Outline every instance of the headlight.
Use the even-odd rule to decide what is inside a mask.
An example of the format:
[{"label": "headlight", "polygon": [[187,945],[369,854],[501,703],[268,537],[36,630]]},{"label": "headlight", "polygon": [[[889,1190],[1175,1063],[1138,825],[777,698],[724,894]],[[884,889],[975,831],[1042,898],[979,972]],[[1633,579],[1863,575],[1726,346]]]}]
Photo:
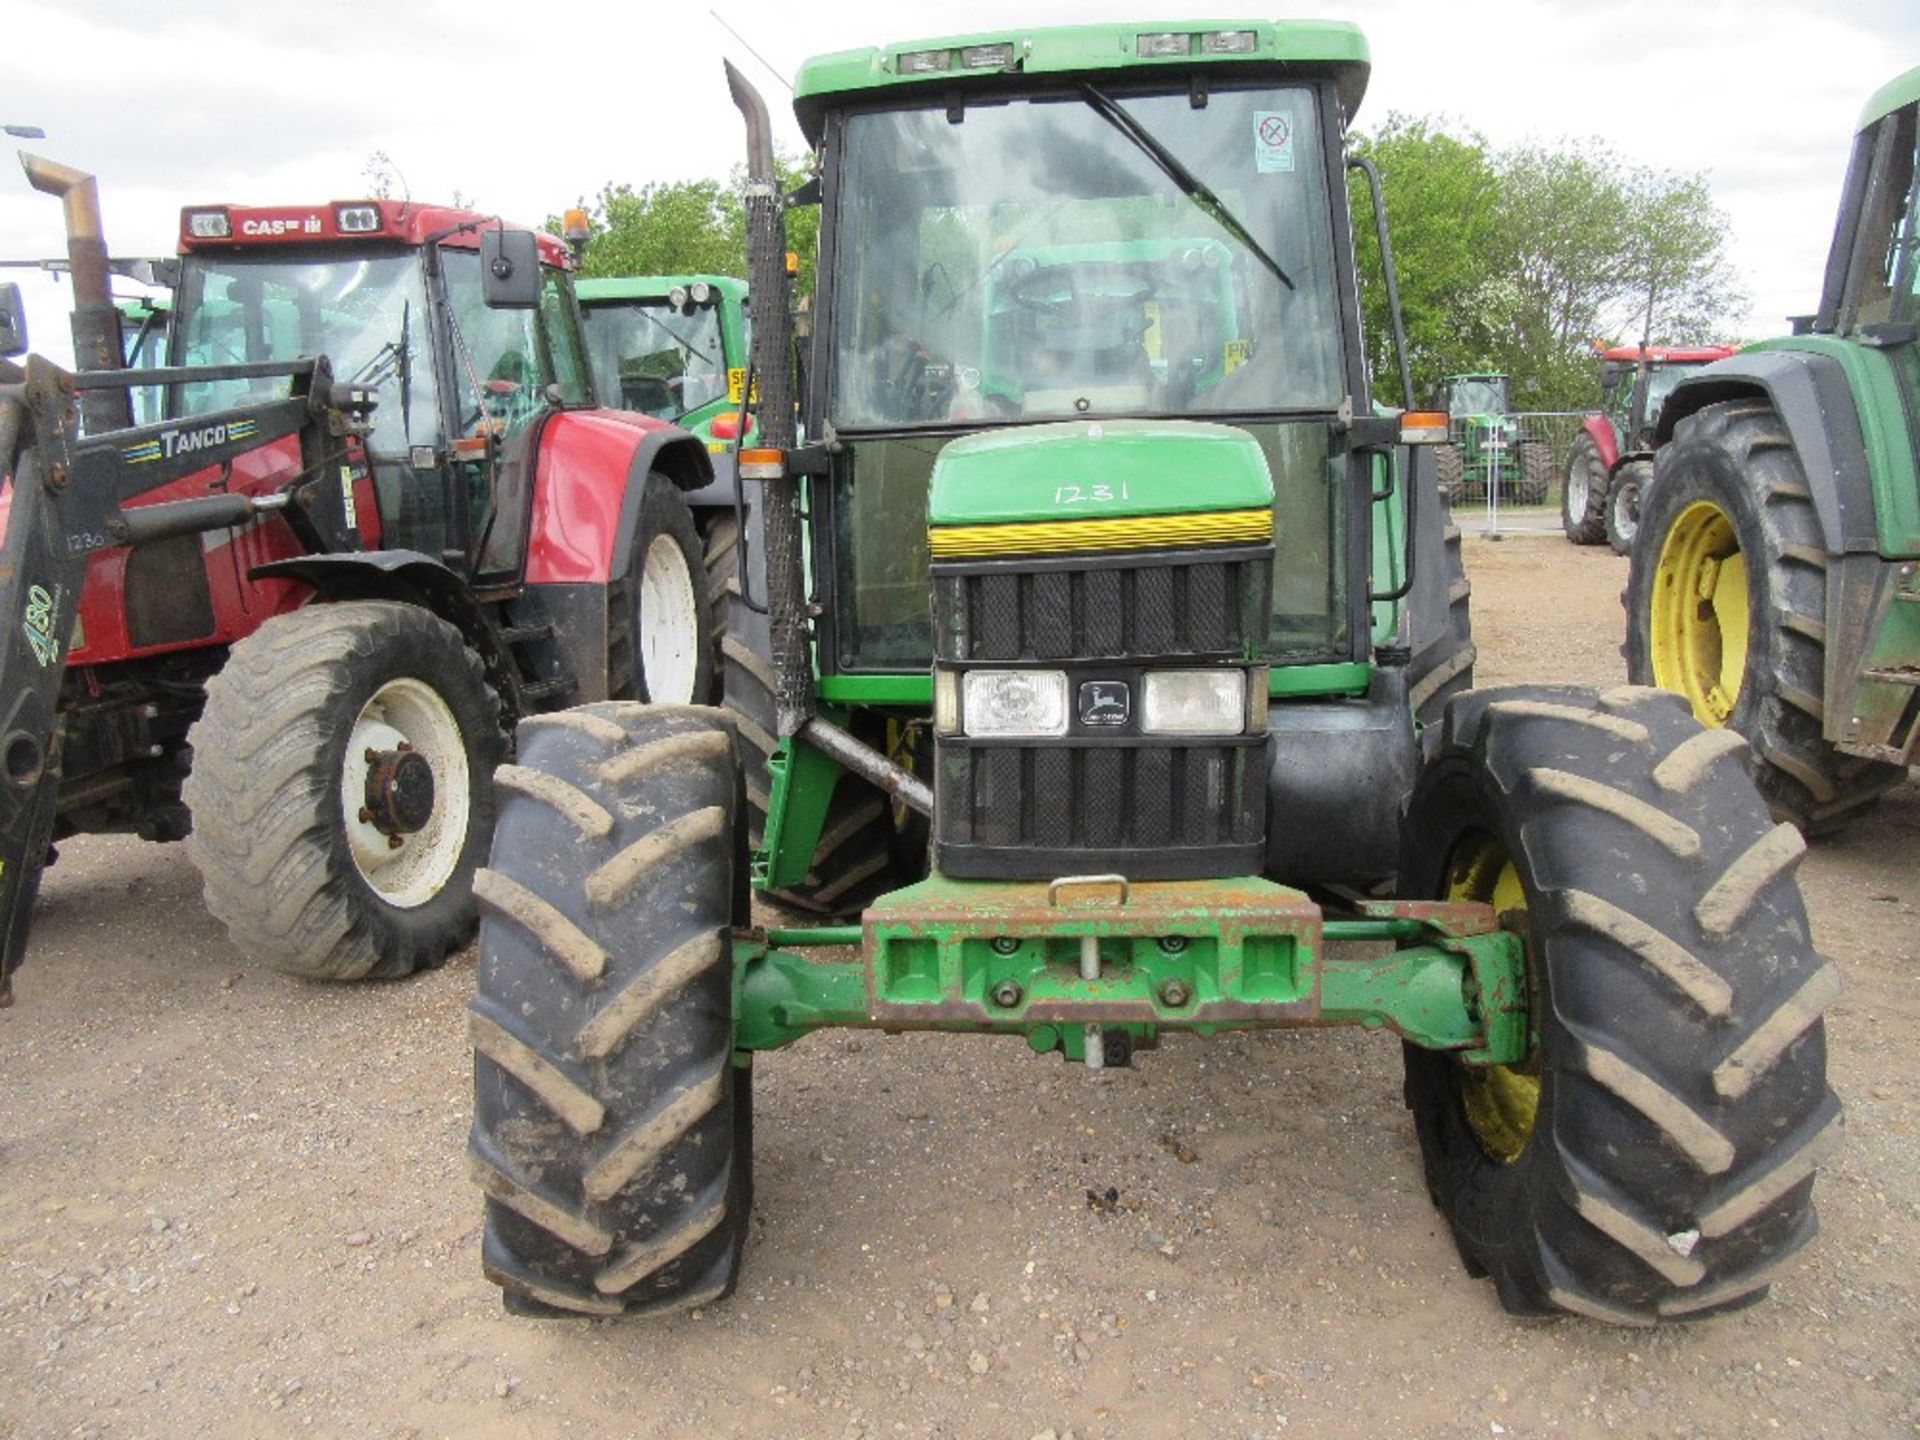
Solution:
[{"label": "headlight", "polygon": [[1144,677],[1141,716],[1141,730],[1151,733],[1192,734],[1241,734],[1247,721],[1245,672],[1237,669],[1210,669],[1206,670],[1150,671]]},{"label": "headlight", "polygon": [[966,733],[975,736],[1039,737],[1066,735],[1068,728],[1068,681],[1064,672],[1037,670],[972,670],[964,673],[962,719]]}]

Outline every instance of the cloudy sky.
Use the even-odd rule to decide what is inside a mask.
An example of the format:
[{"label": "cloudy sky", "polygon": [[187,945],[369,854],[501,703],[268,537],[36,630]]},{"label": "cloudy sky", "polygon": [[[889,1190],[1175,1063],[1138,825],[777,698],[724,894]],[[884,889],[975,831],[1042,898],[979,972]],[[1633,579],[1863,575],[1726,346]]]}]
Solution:
[{"label": "cloudy sky", "polygon": [[[6,0],[9,63],[0,123],[41,125],[48,137],[28,147],[100,175],[108,240],[115,255],[169,254],[184,203],[302,203],[361,195],[370,152],[390,154],[417,200],[442,200],[456,189],[506,217],[532,224],[606,185],[724,174],[742,151],[741,126],[727,99],[718,57],[731,55],[764,90],[790,149],[801,148],[781,86],[705,8],[590,0],[550,6],[467,0],[345,0],[298,8],[246,0]],[[1707,174],[1732,227],[1731,253],[1754,300],[1741,334],[1779,333],[1785,315],[1813,309],[1853,125],[1867,93],[1920,58],[1920,2],[1873,0],[1811,6],[1800,0],[1318,0],[1296,13],[1357,20],[1368,34],[1375,62],[1361,127],[1391,111],[1447,115],[1500,143],[1597,134],[1632,161]],[[771,0],[713,0],[719,14],[786,75],[809,53],[955,32],[1141,16],[1218,16],[1232,5],[1165,0],[1128,10],[1102,0],[977,0],[969,5],[908,0],[843,0],[821,7]],[[63,254],[59,208],[9,166],[0,172],[0,257]],[[68,356],[64,285],[25,280],[36,348]]]}]

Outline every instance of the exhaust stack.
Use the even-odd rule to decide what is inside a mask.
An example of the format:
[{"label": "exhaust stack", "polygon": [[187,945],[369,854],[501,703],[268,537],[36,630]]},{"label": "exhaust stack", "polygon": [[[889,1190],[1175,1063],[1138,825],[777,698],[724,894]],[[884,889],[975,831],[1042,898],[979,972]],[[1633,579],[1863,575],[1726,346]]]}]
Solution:
[{"label": "exhaust stack", "polygon": [[[104,238],[96,177],[90,174],[46,158],[19,152],[28,182],[37,190],[62,199],[74,296],[72,327],[76,370],[118,370],[124,368],[124,343],[119,314],[112,301],[107,249]],[[132,427],[130,392],[115,389],[83,391],[80,398],[85,428],[91,433]]]}]

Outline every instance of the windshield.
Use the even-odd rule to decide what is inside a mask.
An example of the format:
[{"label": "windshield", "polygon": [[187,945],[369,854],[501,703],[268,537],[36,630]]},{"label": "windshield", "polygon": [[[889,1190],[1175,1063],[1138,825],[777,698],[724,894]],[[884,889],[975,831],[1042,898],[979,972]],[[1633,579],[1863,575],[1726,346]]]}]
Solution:
[{"label": "windshield", "polygon": [[[437,432],[437,404],[426,307],[417,254],[408,252],[290,260],[281,256],[195,257],[185,261],[176,329],[180,364],[190,366],[290,360],[325,354],[337,379],[378,390],[375,429],[367,442],[370,453],[401,455],[413,439],[430,442]],[[286,378],[219,380],[174,388],[178,413],[195,414],[287,394]]]},{"label": "windshield", "polygon": [[1508,408],[1504,382],[1476,379],[1454,381],[1449,402],[1449,415],[1455,417],[1504,414]]},{"label": "windshield", "polygon": [[1665,399],[1686,376],[1703,367],[1699,365],[1667,364],[1654,367],[1649,375],[1646,405],[1646,418],[1649,423],[1656,418]]},{"label": "windshield", "polygon": [[603,402],[671,421],[729,393],[718,305],[675,307],[663,298],[583,304],[582,313],[589,360]]},{"label": "windshield", "polygon": [[[834,279],[829,414],[838,429],[879,429],[1116,414],[1191,415],[1336,408],[1344,389],[1327,192],[1312,93],[1299,87],[1214,92],[1199,109],[1184,87],[1176,95],[1115,95],[1116,115],[1101,113],[1106,97],[1077,94],[971,106],[955,124],[946,109],[854,113],[845,125]],[[1219,202],[1196,196],[1169,171],[1184,171]]]}]

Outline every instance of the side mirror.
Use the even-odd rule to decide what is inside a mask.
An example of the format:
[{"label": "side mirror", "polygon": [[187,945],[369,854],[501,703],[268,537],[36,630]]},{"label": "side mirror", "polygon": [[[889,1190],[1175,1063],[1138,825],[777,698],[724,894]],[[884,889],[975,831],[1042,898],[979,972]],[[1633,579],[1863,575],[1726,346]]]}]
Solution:
[{"label": "side mirror", "polygon": [[480,252],[483,303],[490,309],[531,309],[539,306],[542,287],[542,275],[536,238],[532,232],[521,230],[488,230],[480,233]]},{"label": "side mirror", "polygon": [[21,291],[16,283],[0,284],[0,357],[10,358],[26,353],[29,347],[27,322]]}]

